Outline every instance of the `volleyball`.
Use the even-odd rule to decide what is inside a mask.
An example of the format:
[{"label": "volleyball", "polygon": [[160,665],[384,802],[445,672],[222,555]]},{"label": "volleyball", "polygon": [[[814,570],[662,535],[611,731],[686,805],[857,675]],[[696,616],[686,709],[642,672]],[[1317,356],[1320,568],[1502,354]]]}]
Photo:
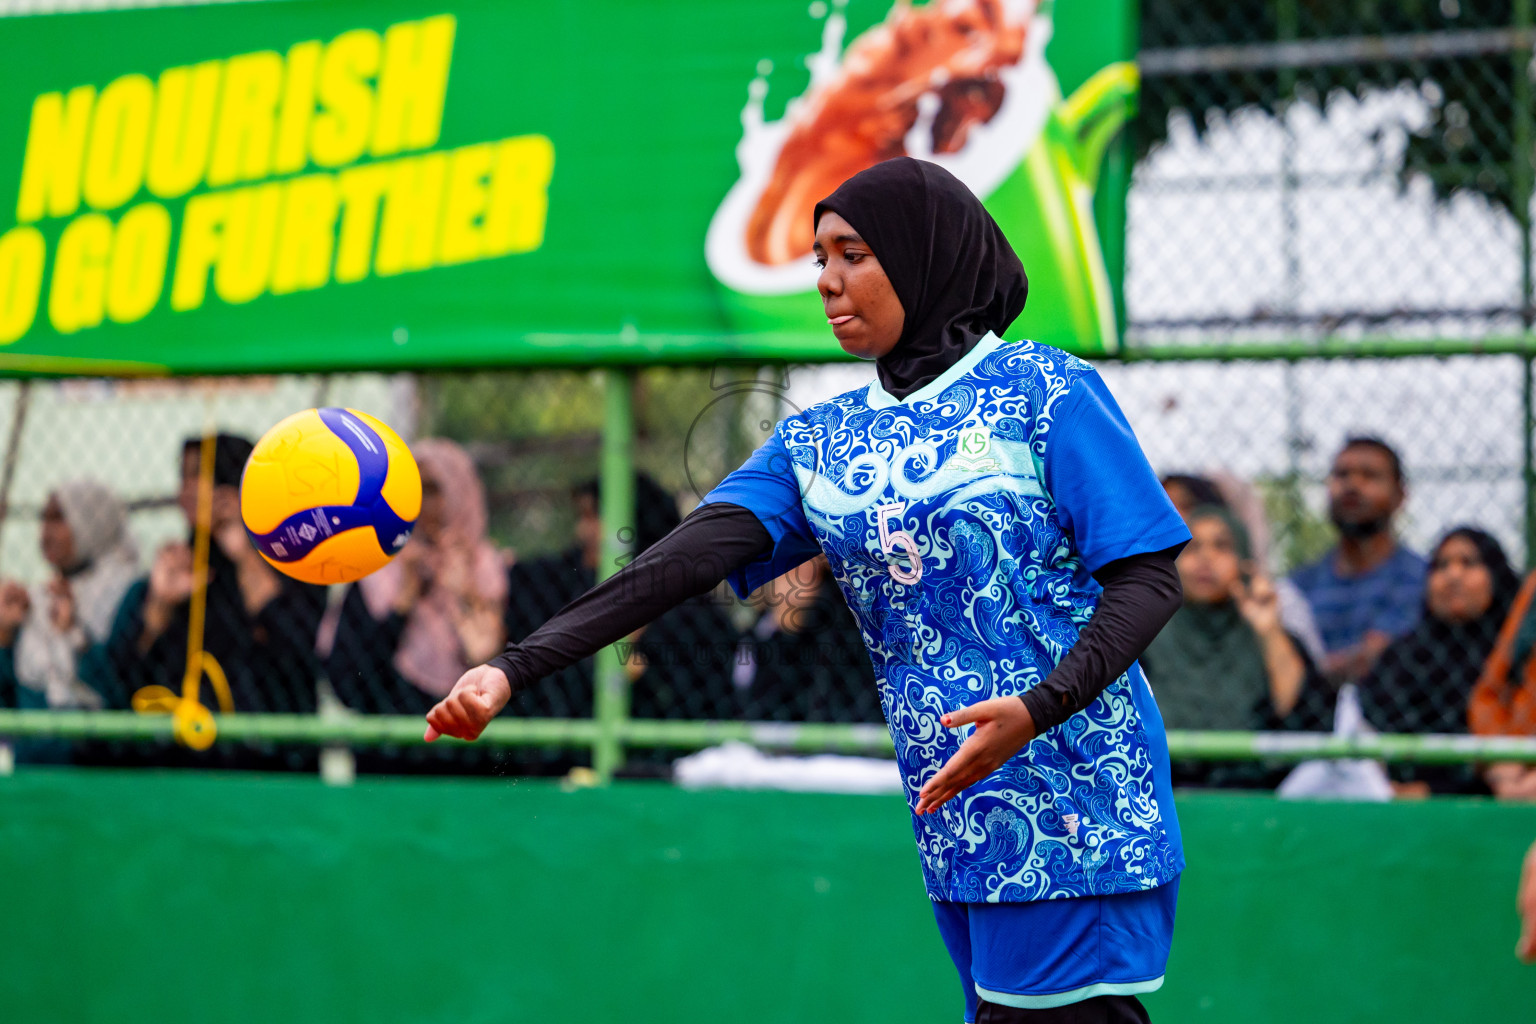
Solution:
[{"label": "volleyball", "polygon": [[408,447],[390,427],[370,415],[349,408],[319,408],[293,414],[272,427],[255,446],[243,472],[240,493],[241,518],[252,541],[267,563],[293,578],[313,584],[349,583],[373,572],[388,563],[409,538],[420,511],[422,490],[419,468]]}]

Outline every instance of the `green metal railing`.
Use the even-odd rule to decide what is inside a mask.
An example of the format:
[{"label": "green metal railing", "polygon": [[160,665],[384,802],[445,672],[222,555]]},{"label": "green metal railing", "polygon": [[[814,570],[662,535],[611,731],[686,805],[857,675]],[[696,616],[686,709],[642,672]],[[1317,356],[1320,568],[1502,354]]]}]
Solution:
[{"label": "green metal railing", "polygon": [[[717,721],[497,719],[477,743],[500,747],[535,746],[590,747],[595,761],[604,744],[627,747],[701,748],[735,740],[779,751],[889,755],[893,748],[888,731],[881,725]],[[1174,732],[1168,732],[1170,755],[1178,760],[1258,760],[1290,762],[1312,759],[1360,758],[1426,764],[1508,761],[1536,764],[1536,737],[1484,737],[1460,735],[1379,735],[1344,737],[1323,733]],[[237,714],[217,717],[220,743],[280,743],[366,747],[422,744],[424,720],[413,716],[322,716],[266,714]],[[166,741],[173,735],[170,718],[123,712],[13,711],[0,711],[0,737],[73,740]]]},{"label": "green metal railing", "polygon": [[[628,681],[616,646],[600,653],[595,674],[595,709],[593,719],[497,719],[479,741],[487,745],[589,748],[596,778],[607,782],[623,765],[626,748],[696,749],[732,740],[783,751],[889,754],[893,746],[884,726],[726,721],[638,720],[628,716]],[[1427,763],[1509,760],[1536,764],[1536,738],[1421,735],[1383,735],[1342,738],[1327,734],[1170,731],[1170,752],[1177,759],[1298,761],[1311,758],[1360,758]],[[1131,348],[1114,357],[1124,361],[1202,361],[1438,357],[1479,354],[1518,354],[1524,356],[1524,498],[1528,551],[1536,551],[1536,468],[1532,437],[1536,427],[1532,381],[1536,335],[1474,341],[1380,341]],[[600,512],[605,536],[601,575],[607,576],[627,561],[632,551],[635,525],[633,368],[605,368]],[[321,746],[360,747],[421,744],[424,725],[419,717],[341,715],[236,714],[218,717],[218,743],[285,743]],[[33,711],[0,710],[0,737],[167,741],[173,736],[170,718],[123,712]]]}]

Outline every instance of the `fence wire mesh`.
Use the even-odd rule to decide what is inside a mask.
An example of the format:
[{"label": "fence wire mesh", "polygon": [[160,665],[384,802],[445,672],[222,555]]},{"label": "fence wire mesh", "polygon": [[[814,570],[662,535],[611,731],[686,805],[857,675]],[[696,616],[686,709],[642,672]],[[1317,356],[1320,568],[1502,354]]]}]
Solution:
[{"label": "fence wire mesh", "polygon": [[1521,332],[1531,322],[1530,225],[1532,138],[1530,4],[1479,0],[1324,4],[1301,0],[1220,4],[1201,0],[1169,0],[1141,5],[1143,87],[1135,140],[1138,159],[1129,198],[1126,291],[1130,341],[1135,344],[1341,337],[1476,338]]},{"label": "fence wire mesh", "polygon": [[[187,660],[187,551],[200,437],[210,423],[221,431],[205,647],[224,669],[234,711],[420,715],[467,666],[526,636],[596,580],[604,531],[598,513],[603,381],[591,371],[542,371],[163,381],[42,381],[0,384],[5,522],[0,528],[1,611],[11,707],[131,708],[159,691],[180,692]],[[1101,367],[1158,472],[1206,495],[1185,505],[1224,502],[1252,542],[1244,577],[1278,580],[1325,557],[1338,537],[1330,521],[1329,476],[1348,436],[1380,436],[1402,455],[1408,498],[1393,526],[1406,548],[1428,556],[1454,526],[1483,530],[1516,567],[1526,561],[1522,358],[1471,355],[1445,358],[1104,362]],[[293,409],[319,404],[357,406],[396,426],[422,455],[425,479],[444,490],[443,518],[415,569],[328,591],[288,581],[250,561],[244,534],[227,526],[239,463],[223,464],[223,445],[254,439]],[[857,627],[821,562],[812,562],[741,603],[724,588],[675,610],[620,646],[629,716],[642,719],[880,724],[881,706]],[[1367,718],[1385,732],[1467,732],[1470,693],[1515,594],[1502,584],[1473,629],[1416,632],[1428,597],[1421,578],[1393,596],[1405,638],[1376,675],[1330,668],[1322,630],[1285,623],[1308,667],[1300,692],[1280,700],[1265,689],[1226,717],[1181,717],[1180,681],[1253,668],[1219,642],[1191,665],[1186,651],[1150,651],[1147,662],[1171,728],[1331,729],[1341,683],[1360,683]],[[867,367],[649,369],[635,376],[636,549],[664,534],[788,412],[867,380]],[[590,761],[586,750],[386,747],[360,755],[363,770],[562,772]],[[315,754],[268,745],[224,744],[206,756],[138,743],[34,744],[27,756],[97,761],[312,767]],[[594,717],[594,663],[589,659],[518,695],[507,713],[521,719]],[[1187,766],[1184,780],[1231,784],[1273,783],[1273,769]],[[473,474],[454,478],[426,438],[450,440]],[[662,771],[676,748],[630,752],[631,771]],[[126,540],[112,533],[117,500],[126,514]],[[202,702],[218,711],[224,696],[204,685]],[[78,572],[81,552],[108,569]],[[1180,572],[1198,572],[1187,552]]]},{"label": "fence wire mesh", "polygon": [[[1369,360],[1306,358],[1316,342],[1479,340],[1525,336],[1532,321],[1532,4],[1436,0],[1361,3],[1162,1],[1142,4],[1142,99],[1134,129],[1125,280],[1126,358],[1100,366],[1157,469],[1198,504],[1225,504],[1229,531],[1180,561],[1186,587],[1235,565],[1245,595],[1273,581],[1288,643],[1302,662],[1302,683],[1280,687],[1264,641],[1276,626],[1216,587],[1227,621],[1206,614],[1186,649],[1149,652],[1148,668],[1172,729],[1330,729],[1340,708],[1387,732],[1522,731],[1507,707],[1479,714],[1473,686],[1485,671],[1518,677],[1530,652],[1496,649],[1496,629],[1523,612],[1510,580],[1534,555],[1531,356],[1515,354]],[[182,688],[187,633],[189,448],[208,426],[251,440],[294,409],[342,404],[373,412],[412,442],[445,437],[468,457],[476,484],[441,478],[456,540],[406,573],[330,592],[282,581],[250,561],[239,531],[214,531],[206,648],[224,668],[229,690],[202,697],[238,710],[367,715],[421,713],[467,664],[531,631],[596,579],[603,538],[598,512],[605,385],[594,371],[298,376],[188,381],[73,381],[0,384],[0,577],[17,585],[0,588],[0,705],[122,709]],[[881,710],[857,628],[822,566],[811,564],[741,603],[722,590],[676,610],[620,645],[628,715],[645,719],[879,724]],[[636,548],[657,538],[757,444],[777,417],[867,380],[867,368],[643,369],[635,389]],[[1330,514],[1330,483],[1344,441],[1365,434],[1388,442],[1403,459],[1407,500],[1392,525],[1404,548],[1434,561],[1403,572],[1394,591],[1370,597],[1396,614],[1370,660],[1344,658],[1324,614],[1296,617],[1295,606],[1326,606],[1306,568],[1326,564],[1338,535]],[[558,772],[591,762],[587,750],[387,747],[369,754],[365,769]],[[245,743],[197,755],[160,745],[33,743],[32,758],[310,767],[314,753]],[[596,681],[590,660],[519,694],[508,713],[523,718],[592,719]],[[1226,716],[1182,718],[1178,679],[1224,680],[1257,677],[1252,692],[1230,692]],[[1271,784],[1269,769],[1185,767],[1186,781]],[[1477,786],[1465,768],[1398,774],[1445,790]],[[1170,345],[1222,347],[1227,361],[1158,358]],[[1468,582],[1464,546],[1441,540],[1462,525],[1488,580]],[[1259,344],[1293,346],[1285,359],[1229,358]],[[123,502],[131,545],[113,539],[114,500]],[[651,771],[676,752],[658,748],[630,759]],[[100,562],[111,549],[111,572],[80,575],[79,561]],[[1252,559],[1226,558],[1240,548],[1233,526],[1246,533]]]}]

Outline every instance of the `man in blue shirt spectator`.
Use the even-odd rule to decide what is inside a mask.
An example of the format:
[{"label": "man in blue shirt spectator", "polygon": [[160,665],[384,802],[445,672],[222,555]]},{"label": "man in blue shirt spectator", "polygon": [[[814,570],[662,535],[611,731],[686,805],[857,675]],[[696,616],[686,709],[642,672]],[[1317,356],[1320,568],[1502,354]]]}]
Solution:
[{"label": "man in blue shirt spectator", "polygon": [[1291,578],[1310,603],[1327,653],[1322,668],[1335,684],[1358,680],[1368,671],[1392,639],[1413,627],[1421,612],[1426,567],[1424,558],[1399,543],[1391,526],[1407,495],[1401,459],[1393,448],[1377,437],[1351,436],[1336,457],[1327,481],[1330,517],[1339,532],[1339,544],[1315,563],[1298,569]]}]

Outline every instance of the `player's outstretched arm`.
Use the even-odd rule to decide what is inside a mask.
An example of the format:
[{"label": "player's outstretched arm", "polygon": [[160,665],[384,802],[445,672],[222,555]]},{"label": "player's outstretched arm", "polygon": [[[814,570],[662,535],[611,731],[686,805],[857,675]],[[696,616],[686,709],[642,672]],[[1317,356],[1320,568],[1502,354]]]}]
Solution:
[{"label": "player's outstretched arm", "polygon": [[628,565],[569,604],[521,643],[509,644],[503,653],[462,676],[448,696],[428,713],[427,742],[445,734],[473,741],[519,690],[556,671],[576,663],[635,631],[687,599],[709,592],[731,573],[773,550],[773,538],[751,510],[722,501],[699,507],[671,532]]}]

